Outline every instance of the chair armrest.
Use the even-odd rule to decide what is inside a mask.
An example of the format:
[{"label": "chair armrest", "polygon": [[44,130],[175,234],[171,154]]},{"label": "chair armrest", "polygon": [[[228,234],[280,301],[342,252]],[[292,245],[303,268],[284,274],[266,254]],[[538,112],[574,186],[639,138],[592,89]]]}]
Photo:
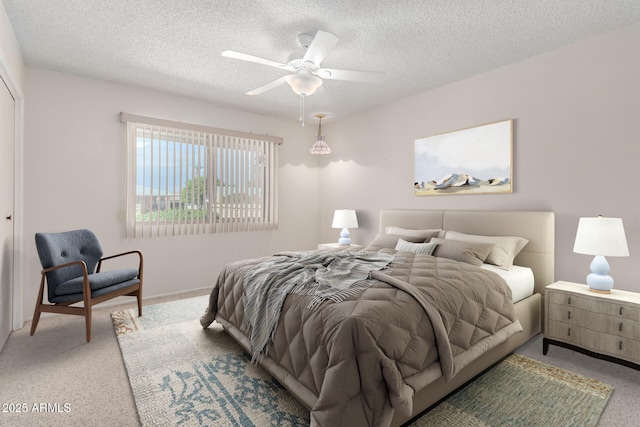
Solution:
[{"label": "chair armrest", "polygon": [[51,271],[79,264],[80,265],[82,266],[83,274],[84,276],[88,275],[87,267],[85,262],[81,260],[76,260],[78,261],[74,261],[67,263],[50,267],[42,270],[41,272],[43,275]]},{"label": "chair armrest", "polygon": [[141,260],[143,256],[141,251],[139,250],[132,250],[125,252],[116,254],[101,258],[99,262],[106,260],[131,254],[138,254]]},{"label": "chair armrest", "polygon": [[96,272],[100,272],[101,267],[103,261],[111,259],[128,255],[133,255],[137,254],[139,258],[139,264],[138,268],[139,274],[139,278],[142,279],[143,267],[143,253],[139,250],[132,250],[116,254],[101,258],[98,262]]}]

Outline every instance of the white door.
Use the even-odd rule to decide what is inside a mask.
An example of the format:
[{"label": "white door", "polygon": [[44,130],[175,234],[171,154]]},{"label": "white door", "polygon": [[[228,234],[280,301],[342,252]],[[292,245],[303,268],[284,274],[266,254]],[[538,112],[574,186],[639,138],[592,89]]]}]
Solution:
[{"label": "white door", "polygon": [[14,237],[13,222],[14,194],[14,135],[15,119],[14,100],[3,80],[0,77],[0,351],[4,345],[12,329],[12,313],[13,259]]}]

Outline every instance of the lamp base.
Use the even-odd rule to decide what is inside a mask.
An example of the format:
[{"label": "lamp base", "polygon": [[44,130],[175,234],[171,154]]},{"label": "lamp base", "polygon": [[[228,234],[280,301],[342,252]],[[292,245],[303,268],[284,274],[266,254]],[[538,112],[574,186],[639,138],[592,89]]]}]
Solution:
[{"label": "lamp base", "polygon": [[339,244],[343,246],[347,246],[351,244],[350,234],[347,228],[343,228],[341,232],[340,237],[338,241]]},{"label": "lamp base", "polygon": [[591,273],[587,276],[586,281],[591,291],[599,293],[610,293],[614,283],[613,278],[609,275],[610,267],[605,257],[603,256],[595,256],[590,265]]},{"label": "lamp base", "polygon": [[590,287],[589,286],[589,291],[596,293],[603,294],[610,294],[611,292],[611,290],[602,290],[594,289]]}]

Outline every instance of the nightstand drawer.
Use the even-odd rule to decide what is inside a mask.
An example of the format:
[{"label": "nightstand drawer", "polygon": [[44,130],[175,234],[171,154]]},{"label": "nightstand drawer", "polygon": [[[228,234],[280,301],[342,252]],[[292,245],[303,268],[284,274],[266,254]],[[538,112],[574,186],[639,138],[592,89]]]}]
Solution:
[{"label": "nightstand drawer", "polygon": [[549,338],[558,340],[566,342],[577,345],[581,344],[580,336],[582,332],[582,328],[577,326],[562,322],[558,321],[548,320],[548,327],[546,332],[545,330],[545,335]]},{"label": "nightstand drawer", "polygon": [[548,309],[548,315],[550,320],[558,321],[573,325],[582,327],[599,332],[607,333],[613,335],[633,339],[640,341],[640,322],[623,318],[619,316],[613,316],[605,314],[592,312],[571,306],[554,304],[549,304]]},{"label": "nightstand drawer", "polygon": [[589,312],[600,313],[632,320],[640,321],[640,307],[623,303],[616,301],[598,299],[596,296],[590,297],[559,291],[549,291],[549,303],[568,306],[589,311]]},{"label": "nightstand drawer", "polygon": [[549,319],[554,320],[561,321],[574,324],[584,325],[587,320],[589,316],[593,315],[593,313],[589,311],[571,306],[566,305],[562,305],[550,303],[549,306]]},{"label": "nightstand drawer", "polygon": [[592,330],[571,324],[549,320],[549,330],[547,333],[548,338],[576,345],[588,350],[632,361],[640,362],[640,342],[627,338]]},{"label": "nightstand drawer", "polygon": [[591,331],[581,336],[588,338],[588,343],[595,343],[592,348],[592,350],[600,353],[638,362],[640,363],[638,349],[639,342],[633,340],[613,335]]}]

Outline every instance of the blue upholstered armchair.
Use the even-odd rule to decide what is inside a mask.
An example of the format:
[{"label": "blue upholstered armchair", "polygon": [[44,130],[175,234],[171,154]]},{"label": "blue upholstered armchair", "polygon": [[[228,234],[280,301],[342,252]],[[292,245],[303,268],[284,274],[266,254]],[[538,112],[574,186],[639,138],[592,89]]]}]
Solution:
[{"label": "blue upholstered armchair", "polygon": [[[42,311],[85,316],[86,332],[86,341],[91,342],[91,310],[93,305],[123,295],[137,297],[138,315],[142,316],[143,256],[141,251],[135,250],[105,257],[98,239],[91,230],[75,230],[61,233],[39,233],[35,235],[36,246],[42,267],[40,288],[32,323],[30,335],[34,335]],[[136,263],[138,268],[122,268],[105,271],[101,269],[103,261],[127,255],[137,256]],[[47,297],[50,304],[43,303],[45,284],[47,288]],[[83,302],[83,306],[70,306],[78,302]]]}]

